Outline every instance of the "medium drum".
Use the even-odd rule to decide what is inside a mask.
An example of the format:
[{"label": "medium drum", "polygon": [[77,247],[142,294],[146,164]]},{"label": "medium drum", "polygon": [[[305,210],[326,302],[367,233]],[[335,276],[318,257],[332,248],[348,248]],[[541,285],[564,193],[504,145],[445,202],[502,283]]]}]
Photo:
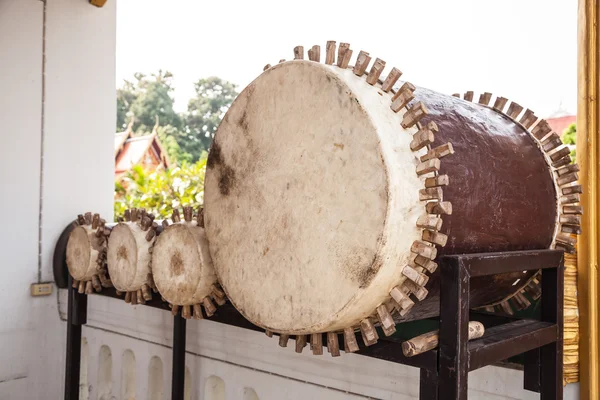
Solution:
[{"label": "medium drum", "polygon": [[105,220],[100,218],[99,214],[93,214],[89,212],[84,215],[79,215],[77,219],[77,226],[70,232],[66,250],[66,261],[69,272],[73,279],[73,287],[78,289],[79,293],[91,294],[94,290],[98,292],[102,290],[102,287],[112,287],[111,282],[106,276],[106,270],[105,266],[107,237],[110,231],[105,228]]},{"label": "medium drum", "polygon": [[156,233],[158,226],[154,221],[154,216],[141,209],[125,210],[124,220],[113,227],[108,240],[107,267],[112,282],[117,291],[125,294],[125,302],[133,304],[142,304],[152,299],[151,290],[154,286],[151,271],[151,255],[152,247],[156,239]]},{"label": "medium drum", "polygon": [[[346,43],[327,42],[325,62],[321,64],[319,46],[309,49],[309,60],[304,60],[303,47],[294,48],[295,60],[270,66],[237,97],[219,126],[208,158],[205,186],[205,223],[211,258],[221,285],[234,305],[248,320],[270,332],[279,332],[284,344],[289,335],[297,335],[297,350],[301,351],[309,333],[317,355],[322,333],[326,333],[331,354],[337,355],[337,332],[345,331],[347,352],[357,350],[353,330],[360,329],[365,345],[377,342],[376,323],[389,335],[395,331],[395,321],[424,318],[438,314],[439,273],[435,257],[444,254],[573,247],[569,233],[579,232],[579,199],[576,166],[570,164],[569,151],[546,123],[516,103],[483,92],[476,104],[470,91],[463,98],[448,96],[399,81],[401,72],[394,67],[381,79],[386,62],[359,51],[353,66],[349,66],[353,52]],[[528,272],[472,279],[471,305],[510,308],[513,295],[518,303],[528,301],[521,291],[535,285],[535,276]]]},{"label": "medium drum", "polygon": [[163,221],[164,229],[158,237],[154,246],[152,258],[152,273],[158,292],[171,304],[174,314],[180,307],[183,318],[203,319],[202,306],[207,317],[212,316],[216,310],[213,300],[219,305],[225,304],[225,295],[218,287],[217,281],[208,248],[208,244],[203,225],[203,214],[201,208],[194,221],[192,207],[183,207],[184,220],[182,222],[178,210],[173,211],[171,222]]}]

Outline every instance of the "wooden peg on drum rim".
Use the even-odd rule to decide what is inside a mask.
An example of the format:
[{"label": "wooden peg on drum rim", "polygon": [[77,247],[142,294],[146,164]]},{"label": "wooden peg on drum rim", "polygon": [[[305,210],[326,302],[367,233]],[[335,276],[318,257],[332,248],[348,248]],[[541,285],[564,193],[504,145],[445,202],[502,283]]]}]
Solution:
[{"label": "wooden peg on drum rim", "polygon": [[80,213],[77,217],[77,221],[80,226],[82,226],[86,224],[84,216],[81,214]]},{"label": "wooden peg on drum rim", "polygon": [[561,196],[559,200],[560,204],[566,204],[579,203],[580,201],[580,195],[578,194],[570,194],[572,195],[562,196]]},{"label": "wooden peg on drum rim", "polygon": [[574,185],[572,186],[563,187],[562,190],[562,194],[564,195],[568,195],[576,193],[581,194],[582,192],[582,186],[580,185]]},{"label": "wooden peg on drum rim", "polygon": [[508,301],[504,301],[499,304],[504,313],[505,313],[508,315],[514,315],[514,312],[511,306]]},{"label": "wooden peg on drum rim", "polygon": [[569,157],[570,155],[571,150],[566,146],[559,149],[550,155],[550,158],[552,162],[556,162],[563,158]]},{"label": "wooden peg on drum rim", "polygon": [[426,209],[427,213],[432,214],[440,214],[451,215],[452,213],[452,202],[443,201],[441,202],[430,202],[426,204]]},{"label": "wooden peg on drum rim", "polygon": [[424,214],[418,218],[416,223],[417,227],[422,228],[436,230],[440,230],[442,226],[443,221],[440,217],[433,215],[428,214]]},{"label": "wooden peg on drum rim", "polygon": [[417,165],[416,170],[417,175],[420,176],[425,174],[434,172],[439,171],[440,167],[440,160],[436,158],[422,162]]},{"label": "wooden peg on drum rim", "polygon": [[169,223],[167,219],[166,219],[162,221],[162,225],[163,229],[167,228],[169,225]]},{"label": "wooden peg on drum rim", "polygon": [[85,224],[87,225],[91,225],[92,221],[92,214],[91,212],[87,212],[84,214]]},{"label": "wooden peg on drum rim", "polygon": [[131,302],[131,292],[125,292],[125,297],[124,299],[125,303],[130,304]]},{"label": "wooden peg on drum rim", "polygon": [[385,68],[386,62],[378,58],[376,58],[374,62],[366,79],[366,82],[371,85],[375,85],[378,81],[380,76]]},{"label": "wooden peg on drum rim", "polygon": [[141,289],[138,289],[136,292],[137,302],[138,304],[142,304],[142,305],[146,303],[146,300],[145,300]]},{"label": "wooden peg on drum rim", "polygon": [[306,345],[306,339],[307,341],[306,335],[296,335],[295,344],[295,352],[298,353],[302,353],[303,349]]},{"label": "wooden peg on drum rim", "polygon": [[409,280],[408,280],[404,282],[404,285],[407,289],[410,292],[416,297],[418,301],[422,301],[426,298],[428,294],[428,290],[423,287],[424,286],[419,286],[413,282]]},{"label": "wooden peg on drum rim", "polygon": [[440,232],[438,232],[430,230],[423,230],[422,235],[422,239],[425,241],[438,245],[442,247],[445,247],[446,243],[447,243],[448,237],[447,235]]},{"label": "wooden peg on drum rim", "polygon": [[310,49],[309,48],[308,53],[309,59],[310,61],[319,62],[320,62],[320,47],[319,45],[315,45]]},{"label": "wooden peg on drum rim", "polygon": [[444,174],[445,175],[439,175],[434,177],[426,178],[425,181],[425,187],[427,188],[432,187],[443,186],[447,186],[449,183],[449,179],[448,175]]},{"label": "wooden peg on drum rim", "polygon": [[525,309],[529,307],[531,304],[530,302],[524,294],[520,291],[519,290],[514,296],[515,301],[520,305],[518,306],[522,308],[520,309]]},{"label": "wooden peg on drum rim", "polygon": [[91,281],[86,281],[85,285],[85,289],[84,290],[86,295],[94,294],[93,293],[93,286]]},{"label": "wooden peg on drum rim", "polygon": [[371,59],[368,52],[361,50],[358,55],[357,58],[356,62],[353,69],[353,73],[358,76],[360,77],[360,76],[364,75],[369,63],[370,63]]},{"label": "wooden peg on drum rim", "polygon": [[207,317],[211,317],[215,313],[216,309],[215,305],[214,305],[211,300],[208,296],[203,299],[202,303],[204,307]]},{"label": "wooden peg on drum rim", "polygon": [[542,145],[542,149],[544,152],[548,152],[562,145],[563,143],[559,135],[554,132],[553,132],[540,144]]},{"label": "wooden peg on drum rim", "polygon": [[453,97],[459,98],[460,100],[461,96],[460,93],[453,93],[452,96]]},{"label": "wooden peg on drum rim", "polygon": [[[437,347],[439,343],[439,330],[435,330],[406,341],[402,343],[403,354],[407,357],[412,357],[416,355],[424,353]],[[482,337],[485,331],[483,324],[476,321],[470,321],[468,327],[468,340],[470,340]]]},{"label": "wooden peg on drum rim", "polygon": [[[347,68],[347,62],[345,67],[344,65],[343,67],[344,58],[346,54],[346,52],[351,51],[349,48],[350,47],[349,43],[347,43],[341,42],[338,48],[337,61],[337,66],[343,68]],[[348,61],[349,63],[349,59],[348,57]],[[351,57],[351,52],[350,55]]]},{"label": "wooden peg on drum rim", "polygon": [[488,106],[492,96],[492,94],[488,92],[486,92],[480,95],[478,103],[484,105]]},{"label": "wooden peg on drum rim", "polygon": [[130,297],[132,306],[133,305],[137,305],[138,303],[137,299],[137,295],[136,291],[130,291],[131,295]]},{"label": "wooden peg on drum rim", "polygon": [[150,242],[151,241],[155,238],[156,234],[156,231],[153,229],[149,229],[145,237],[146,241]]},{"label": "wooden peg on drum rim", "polygon": [[523,114],[520,120],[519,121],[524,127],[528,129],[536,122],[537,118],[532,110],[528,109],[523,113]]},{"label": "wooden peg on drum rim", "polygon": [[185,319],[189,319],[192,317],[192,313],[190,305],[183,305],[182,308],[182,317]]},{"label": "wooden peg on drum rim", "polygon": [[187,222],[191,222],[193,218],[193,208],[189,206],[184,206],[183,209],[184,220]]},{"label": "wooden peg on drum rim", "polygon": [[302,46],[298,46],[294,47],[294,59],[297,60],[303,60],[304,58],[304,47]]},{"label": "wooden peg on drum rim", "polygon": [[387,93],[391,90],[398,80],[402,74],[400,70],[395,67],[393,67],[391,71],[388,74],[382,85],[382,90]]},{"label": "wooden peg on drum rim", "polygon": [[428,113],[427,109],[423,103],[419,102],[417,104],[413,104],[404,115],[402,118],[402,122],[401,124],[404,129],[412,127],[416,124]]},{"label": "wooden peg on drum rim", "polygon": [[363,341],[366,346],[370,346],[377,343],[379,337],[375,328],[373,324],[367,317],[360,322],[360,330],[362,335]]},{"label": "wooden peg on drum rim", "polygon": [[506,113],[506,115],[513,119],[516,119],[523,109],[523,107],[519,105],[519,104],[515,102],[511,102]]},{"label": "wooden peg on drum rim", "polygon": [[92,278],[92,284],[96,292],[101,292],[102,290],[102,286],[99,279],[98,275],[93,275]]},{"label": "wooden peg on drum rim", "polygon": [[118,290],[115,290],[115,292],[116,296],[121,297],[123,294],[124,293]]},{"label": "wooden peg on drum rim", "polygon": [[288,342],[289,338],[289,335],[285,334],[280,334],[278,343],[280,347],[287,347]]},{"label": "wooden peg on drum rim", "polygon": [[327,41],[326,46],[326,54],[325,63],[328,65],[333,65],[335,61],[336,41]]},{"label": "wooden peg on drum rim", "polygon": [[204,228],[205,227],[204,222],[204,209],[203,207],[199,207],[196,215],[197,223],[198,226],[202,228]]},{"label": "wooden peg on drum rim", "polygon": [[423,162],[432,159],[436,158],[440,159],[448,155],[454,154],[453,144],[449,142],[439,146],[428,151],[428,153],[420,157],[420,161]]},{"label": "wooden peg on drum rim", "polygon": [[407,105],[410,101],[414,99],[414,91],[416,90],[415,86],[408,82],[405,82],[396,93],[392,96],[392,103],[390,107],[394,112],[398,112]]},{"label": "wooden peg on drum rim", "polygon": [[563,213],[566,214],[575,214],[579,215],[583,214],[583,208],[582,206],[570,205],[564,205],[563,208]]},{"label": "wooden peg on drum rim", "polygon": [[531,131],[532,135],[537,139],[541,141],[545,136],[551,132],[551,128],[546,120],[542,119],[535,126]]},{"label": "wooden peg on drum rim", "polygon": [[434,139],[434,134],[440,131],[434,121],[430,121],[425,127],[421,128],[418,132],[413,135],[413,138],[410,144],[411,151],[416,151],[433,143]]},{"label": "wooden peg on drum rim", "polygon": [[436,199],[441,201],[442,199],[443,201],[443,190],[439,187],[431,187],[433,188],[429,188],[421,189],[419,191],[419,200],[422,201],[432,200]]},{"label": "wooden peg on drum rim", "polygon": [[415,253],[429,259],[435,259],[437,255],[437,249],[433,246],[428,243],[419,240],[415,240],[411,246],[411,252]]},{"label": "wooden peg on drum rim", "polygon": [[173,304],[171,310],[172,315],[175,316],[178,314],[179,310],[179,305],[177,305]]},{"label": "wooden peg on drum rim", "polygon": [[347,49],[344,53],[340,63],[339,64],[340,68],[346,69],[348,66],[353,53],[353,50],[349,49]]},{"label": "wooden peg on drum rim", "polygon": [[147,284],[143,284],[145,285],[142,285],[141,290],[143,294],[144,299],[147,301],[153,300],[152,299],[152,295],[149,287]]},{"label": "wooden peg on drum rim", "polygon": [[424,286],[428,282],[429,278],[428,276],[419,272],[415,269],[411,267],[407,264],[402,270],[402,274],[407,278],[409,279],[419,286]]},{"label": "wooden peg on drum rim", "polygon": [[474,92],[472,91],[469,91],[465,92],[463,99],[467,101],[472,102],[474,96]]},{"label": "wooden peg on drum rim", "polygon": [[494,109],[500,112],[502,112],[508,100],[509,99],[507,99],[503,97],[497,97],[493,106]]},{"label": "wooden peg on drum rim", "polygon": [[403,315],[407,312],[414,306],[414,302],[409,298],[398,285],[390,290],[390,295],[398,305],[399,309],[401,310],[401,315]]},{"label": "wooden peg on drum rim", "polygon": [[581,216],[572,214],[570,215],[560,215],[559,220],[560,223],[566,224],[577,225],[581,225]]},{"label": "wooden peg on drum rim", "polygon": [[573,172],[558,177],[557,179],[557,183],[560,187],[561,186],[574,182],[578,180],[578,174],[577,172]]},{"label": "wooden peg on drum rim", "polygon": [[570,164],[572,162],[570,157],[571,156],[567,154],[562,158],[554,162],[551,163],[552,167],[557,168]]},{"label": "wooden peg on drum rim", "polygon": [[79,294],[83,294],[85,293],[86,283],[85,281],[79,281],[78,292]]},{"label": "wooden peg on drum rim", "polygon": [[328,332],[327,335],[327,348],[332,357],[336,357],[340,356],[340,351],[339,347],[338,336],[336,332]]},{"label": "wooden peg on drum rim", "polygon": [[414,259],[413,257],[412,262],[428,271],[431,275],[432,274],[434,273],[438,266],[435,262],[430,259],[427,258],[417,254],[415,254]]},{"label": "wooden peg on drum rim", "polygon": [[266,331],[265,329],[265,335],[270,338],[274,337],[273,336],[273,332],[267,329]]},{"label": "wooden peg on drum rim", "polygon": [[322,333],[314,333],[312,334],[311,335],[311,346],[313,354],[314,355],[323,355]]},{"label": "wooden peg on drum rim", "polygon": [[353,328],[352,327],[348,327],[344,329],[344,339],[345,349],[344,349],[346,353],[351,353],[356,352],[359,350],[359,346],[358,346],[355,333]]},{"label": "wooden peg on drum rim", "polygon": [[389,336],[396,332],[395,323],[392,316],[388,310],[385,304],[382,304],[376,309],[381,325],[383,331],[386,336]]},{"label": "wooden peg on drum rim", "polygon": [[72,288],[74,289],[78,289],[79,287],[79,281],[75,279],[73,279],[72,282]]},{"label": "wooden peg on drum rim", "polygon": [[201,309],[201,305],[198,303],[193,305],[193,318],[199,320],[199,319],[203,319],[203,317]]},{"label": "wooden peg on drum rim", "polygon": [[270,67],[271,69],[271,64],[266,64],[263,68],[263,72],[269,69]]},{"label": "wooden peg on drum rim", "polygon": [[578,164],[573,164],[566,166],[562,167],[555,171],[556,173],[559,177],[569,173],[579,172],[580,168]]},{"label": "wooden peg on drum rim", "polygon": [[174,223],[176,223],[180,222],[180,217],[179,210],[177,209],[173,209],[172,214],[172,218],[171,218]]},{"label": "wooden peg on drum rim", "polygon": [[92,218],[92,222],[91,226],[93,230],[96,230],[98,228],[100,217],[98,213],[94,213]]}]

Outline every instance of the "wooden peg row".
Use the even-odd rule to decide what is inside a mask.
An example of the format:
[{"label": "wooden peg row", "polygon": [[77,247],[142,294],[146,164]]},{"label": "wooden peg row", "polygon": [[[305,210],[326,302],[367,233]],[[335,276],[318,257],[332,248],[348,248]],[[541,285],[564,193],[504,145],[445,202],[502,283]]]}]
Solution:
[{"label": "wooden peg row", "polygon": [[572,246],[575,246],[577,243],[577,239],[568,235],[567,235],[560,233],[556,235],[556,241],[559,242],[568,244]]},{"label": "wooden peg row", "polygon": [[465,92],[463,99],[467,101],[472,102],[474,96],[474,92],[472,91],[469,91]]},{"label": "wooden peg row", "polygon": [[539,282],[535,277],[525,289],[526,292],[531,296],[533,300],[538,300],[540,296],[541,298],[541,290]]},{"label": "wooden peg row", "polygon": [[436,158],[419,163],[416,168],[416,172],[418,176],[424,175],[430,173],[439,171],[440,167],[440,160]]},{"label": "wooden peg row", "polygon": [[81,214],[80,213],[77,217],[77,223],[82,226],[86,224],[86,222],[84,216]]},{"label": "wooden peg row", "polygon": [[557,178],[557,183],[560,187],[561,186],[574,182],[578,180],[578,173],[576,172],[571,172],[573,173],[568,173]]},{"label": "wooden peg row", "polygon": [[138,210],[138,218],[141,222],[147,215],[147,213],[146,209],[142,208]]},{"label": "wooden peg row", "polygon": [[287,345],[289,340],[289,335],[285,334],[281,334],[279,337],[279,341],[278,342],[279,346],[284,348],[288,346]]},{"label": "wooden peg row", "polygon": [[166,229],[169,225],[169,223],[167,219],[166,219],[162,221],[162,225],[163,229]]},{"label": "wooden peg row", "polygon": [[421,286],[416,285],[415,283],[409,280],[408,280],[406,281],[405,281],[404,285],[415,297],[418,301],[422,301],[426,298],[428,294],[428,290]]},{"label": "wooden peg row", "polygon": [[348,49],[345,51],[340,63],[339,62],[339,67],[344,69],[348,68],[353,52],[353,50],[349,49]]},{"label": "wooden peg row", "polygon": [[79,294],[83,294],[85,293],[86,283],[85,281],[79,281],[78,292]]},{"label": "wooden peg row", "polygon": [[484,92],[486,93],[481,94],[479,98],[479,104],[486,105],[486,106],[489,105],[490,99],[491,101],[492,94],[488,92]]},{"label": "wooden peg row", "polygon": [[327,348],[332,357],[336,357],[340,356],[340,353],[338,337],[337,333],[333,332],[328,332],[327,335]]},{"label": "wooden peg row", "polygon": [[432,200],[437,200],[442,201],[443,199],[443,190],[439,187],[433,187],[431,188],[420,189],[419,192],[419,200],[421,201]]},{"label": "wooden peg row", "polygon": [[128,293],[131,293],[130,299],[131,301],[131,305],[137,305],[138,303],[137,299],[137,295],[136,291],[133,291]]},{"label": "wooden peg row", "polygon": [[273,332],[269,330],[265,330],[265,335],[270,338],[274,337],[273,336]]},{"label": "wooden peg row", "polygon": [[419,286],[423,286],[428,282],[429,278],[428,276],[419,272],[415,269],[407,265],[402,269],[402,274],[407,278],[414,282],[415,284]]},{"label": "wooden peg row", "polygon": [[400,70],[395,67],[394,66],[387,76],[382,85],[382,90],[387,93],[391,90],[398,80],[401,77],[402,73]]},{"label": "wooden peg row", "polygon": [[351,353],[356,352],[360,349],[357,342],[355,333],[352,327],[348,327],[344,329],[344,336],[345,352],[347,353]]},{"label": "wooden peg row", "polygon": [[218,297],[224,299],[226,298],[226,294],[220,288],[215,285],[212,285],[211,292],[213,296],[214,297]]},{"label": "wooden peg row", "polygon": [[190,305],[186,305],[182,306],[182,317],[185,319],[191,319],[192,317],[192,311]]},{"label": "wooden peg row", "polygon": [[325,63],[328,65],[333,65],[335,61],[336,41],[327,41],[326,46],[326,54]]},{"label": "wooden peg row", "polygon": [[386,63],[386,62],[378,58],[376,58],[372,66],[366,79],[366,82],[371,85],[375,85],[378,81],[385,67]]},{"label": "wooden peg row", "polygon": [[390,295],[395,301],[398,305],[399,309],[408,311],[414,306],[414,302],[397,286],[396,286],[390,290]]},{"label": "wooden peg row", "polygon": [[453,144],[449,142],[439,146],[435,148],[429,150],[427,154],[421,156],[420,160],[423,162],[432,159],[436,158],[440,159],[448,155],[454,154]]},{"label": "wooden peg row", "polygon": [[557,168],[563,167],[563,166],[571,164],[572,160],[571,161],[570,155],[566,154],[563,158],[561,158],[554,162],[551,163],[552,167]]},{"label": "wooden peg row", "polygon": [[560,204],[566,204],[579,203],[580,201],[580,195],[578,194],[570,194],[572,195],[561,196],[559,200],[560,200]]},{"label": "wooden peg row", "polygon": [[564,215],[565,214],[561,215],[560,214],[559,221],[561,224],[575,225],[580,226],[581,224],[581,216],[578,214],[572,214]]},{"label": "wooden peg row", "polygon": [[580,194],[584,191],[582,191],[582,186],[580,185],[572,185],[574,186],[570,186],[564,187],[562,189],[562,194],[565,195],[576,194],[574,193]]},{"label": "wooden peg row", "polygon": [[554,132],[552,132],[541,144],[544,152],[548,152],[562,145],[563,144],[561,139],[559,135]]},{"label": "wooden peg row", "polygon": [[423,230],[422,235],[422,240],[438,245],[442,247],[445,247],[446,243],[447,243],[448,237],[447,235],[440,232],[438,232],[430,230]]},{"label": "wooden peg row", "polygon": [[101,292],[102,290],[102,286],[98,276],[97,275],[93,275],[92,278],[92,282],[91,280],[94,290],[97,292]]},{"label": "wooden peg row", "polygon": [[188,206],[184,207],[183,208],[183,212],[184,220],[187,222],[191,222],[193,217],[193,211],[192,207]]},{"label": "wooden peg row", "polygon": [[147,301],[148,301],[152,300],[152,296],[150,288],[148,285],[144,284],[143,286],[142,284],[141,290],[143,294],[143,298]]},{"label": "wooden peg row", "polygon": [[360,322],[360,329],[364,344],[367,346],[370,346],[377,343],[379,337],[375,328],[373,324],[367,317]]},{"label": "wooden peg row", "polygon": [[430,274],[434,273],[438,266],[435,262],[427,258],[420,255],[415,255],[414,259],[413,260],[415,264],[423,268],[429,272]]},{"label": "wooden peg row", "polygon": [[172,214],[172,218],[171,218],[174,223],[177,223],[181,221],[179,211],[178,209],[173,209]]},{"label": "wooden peg row", "polygon": [[353,71],[355,75],[360,76],[364,75],[369,63],[370,63],[371,59],[368,52],[361,50],[358,55],[357,58],[356,62],[354,66]]},{"label": "wooden peg row", "polygon": [[448,175],[444,174],[445,175],[439,175],[434,177],[426,178],[425,183],[425,187],[429,188],[430,187],[445,186],[449,184],[449,179]]},{"label": "wooden peg row", "polygon": [[109,288],[113,287],[113,285],[110,279],[106,277],[105,272],[102,272],[98,274],[102,287]]},{"label": "wooden peg row", "polygon": [[563,250],[565,253],[574,254],[576,253],[576,248],[573,246],[563,243],[557,242],[556,244],[555,242],[554,248],[559,250]]},{"label": "wooden peg row", "polygon": [[[534,112],[532,110],[528,109],[526,109],[526,110],[521,117],[519,121],[519,123],[525,126],[525,123],[532,119],[532,116],[534,116]],[[531,124],[528,126],[525,127],[528,128]],[[532,123],[535,121],[531,122]]]},{"label": "wooden peg row", "polygon": [[519,104],[515,102],[511,102],[511,103],[506,113],[506,115],[513,119],[516,119],[523,109],[523,107],[519,105]]},{"label": "wooden peg row", "polygon": [[302,353],[303,349],[306,345],[306,341],[307,341],[306,335],[296,335],[295,344],[295,352],[298,353]]},{"label": "wooden peg row", "polygon": [[155,238],[156,234],[156,231],[153,229],[149,229],[145,237],[146,241],[150,242],[151,241]]},{"label": "wooden peg row", "polygon": [[495,312],[495,310],[493,306],[488,306],[484,307],[484,309],[486,312],[493,313]]},{"label": "wooden peg row", "polygon": [[90,225],[92,222],[92,213],[90,212],[86,212],[84,215],[85,223],[86,225]]},{"label": "wooden peg row", "polygon": [[537,139],[541,141],[543,138],[551,132],[551,128],[546,120],[540,120],[531,131],[532,135]]},{"label": "wooden peg row", "polygon": [[410,107],[403,117],[403,120],[401,124],[404,129],[409,128],[413,126],[419,122],[424,116],[428,114],[428,110],[422,102],[418,102]]},{"label": "wooden peg row", "polygon": [[203,317],[201,309],[201,304],[198,303],[193,305],[193,318],[198,320],[203,319]]},{"label": "wooden peg row", "polygon": [[507,99],[503,97],[497,97],[494,103],[493,108],[498,111],[501,112],[502,112],[508,100],[509,99]]},{"label": "wooden peg row", "polygon": [[130,212],[130,221],[132,222],[136,222],[138,217],[138,210],[134,208],[133,208],[129,210]]},{"label": "wooden peg row", "polygon": [[440,230],[442,226],[443,221],[440,217],[433,215],[428,214],[424,214],[418,218],[416,223],[417,227],[422,228],[436,230]]},{"label": "wooden peg row", "polygon": [[550,155],[550,159],[554,162],[556,162],[562,158],[566,156],[569,156],[571,151],[568,147],[567,148],[566,146],[559,149]]},{"label": "wooden peg row", "polygon": [[513,297],[518,304],[521,309],[525,309],[529,307],[532,304],[522,292],[517,292],[514,297]]},{"label": "wooden peg row", "polygon": [[322,334],[320,333],[314,333],[312,334],[311,335],[311,346],[313,354],[314,355],[322,355],[323,353]]},{"label": "wooden peg row", "polygon": [[388,310],[385,304],[382,304],[376,309],[381,325],[383,331],[386,336],[389,336],[395,333],[396,331],[395,323],[392,316]]},{"label": "wooden peg row", "polygon": [[499,304],[503,312],[509,315],[513,315],[514,313],[514,312],[508,301],[504,301]]},{"label": "wooden peg row", "polygon": [[[432,121],[427,124],[427,126],[422,128],[418,132],[413,135],[413,138],[410,144],[411,151],[416,151],[433,143],[435,133],[439,132],[439,129],[436,123]],[[421,159],[422,162],[426,160]]]},{"label": "wooden peg row", "polygon": [[579,215],[583,214],[583,208],[582,206],[568,205],[564,205],[563,208],[563,213],[566,214],[574,214]]},{"label": "wooden peg row", "polygon": [[125,303],[130,304],[131,304],[131,296],[132,296],[131,292],[125,292],[125,296],[124,299]]},{"label": "wooden peg row", "polygon": [[437,249],[433,246],[426,242],[418,240],[415,240],[411,246],[411,252],[415,253],[424,257],[432,260],[436,258],[437,254]]},{"label": "wooden peg row", "polygon": [[92,229],[95,230],[98,228],[99,224],[100,217],[99,214],[95,213],[92,218]]},{"label": "wooden peg row", "polygon": [[93,293],[93,287],[91,279],[90,281],[85,281],[85,287],[84,291],[86,295],[94,294]]},{"label": "wooden peg row", "polygon": [[[439,330],[435,330],[421,335],[406,341],[402,343],[403,354],[407,357],[412,357],[416,355],[421,354],[438,347],[439,341]],[[476,321],[470,321],[468,327],[468,340],[471,340],[482,337],[485,331],[483,324]]]},{"label": "wooden peg row", "polygon": [[570,164],[570,165],[562,167],[556,171],[556,172],[558,176],[562,176],[569,173],[578,172],[580,171],[580,168],[578,164]]},{"label": "wooden peg row", "polygon": [[452,213],[452,203],[445,201],[441,201],[443,202],[430,202],[426,204],[426,209],[427,213],[432,214],[440,214],[451,215]]},{"label": "wooden peg row", "polygon": [[350,45],[347,43],[345,43],[341,42],[338,48],[337,62],[337,66],[343,68],[347,68],[347,63],[345,67],[342,66],[345,55],[350,49],[349,50]]},{"label": "wooden peg row", "polygon": [[72,282],[72,288],[74,289],[78,289],[79,287],[79,281],[75,279],[73,279]]},{"label": "wooden peg row", "polygon": [[392,102],[390,106],[393,112],[398,112],[408,104],[414,97],[414,91],[416,88],[411,83],[407,82],[402,85],[402,86],[394,95],[392,98]]},{"label": "wooden peg row", "polygon": [[208,296],[203,299],[202,303],[204,307],[205,312],[207,316],[207,317],[211,317],[216,312],[216,308],[211,299]]},{"label": "wooden peg row", "polygon": [[310,61],[319,62],[320,62],[320,47],[319,45],[315,45],[310,49],[309,48],[308,53],[309,59]]},{"label": "wooden peg row", "polygon": [[304,47],[302,46],[298,46],[294,47],[294,59],[297,60],[303,60],[304,58]]},{"label": "wooden peg row", "polygon": [[561,226],[561,232],[564,233],[570,234],[574,234],[578,235],[581,234],[581,227],[577,225],[572,225],[564,224],[562,225]]}]

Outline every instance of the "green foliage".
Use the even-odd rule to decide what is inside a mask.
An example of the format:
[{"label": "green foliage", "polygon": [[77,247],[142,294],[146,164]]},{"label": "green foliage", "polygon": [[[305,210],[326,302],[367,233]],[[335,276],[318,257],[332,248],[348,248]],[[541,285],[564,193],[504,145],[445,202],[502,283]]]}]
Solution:
[{"label": "green foliage", "polygon": [[[562,139],[564,144],[571,145],[576,145],[576,124],[571,124],[564,132]],[[575,162],[576,156],[576,150],[573,148],[571,151],[570,156],[572,160],[572,162]]]},{"label": "green foliage", "polygon": [[200,79],[195,84],[196,97],[189,100],[188,107],[188,112],[185,118],[186,126],[182,135],[178,140],[182,148],[187,152],[193,155],[197,155],[204,150],[208,150],[218,126],[225,113],[237,95],[236,86],[229,82],[217,77],[210,77],[206,79]]},{"label": "green foliage", "polygon": [[134,124],[133,128],[135,132],[150,132],[158,119],[161,125],[169,125],[181,130],[182,122],[181,117],[175,111],[173,107],[174,103],[172,96],[173,87],[171,82],[173,76],[170,72],[159,70],[157,74],[152,74],[150,78],[140,73],[135,74],[136,81],[135,100],[131,103],[130,111],[135,118]]},{"label": "green foliage", "polygon": [[188,153],[182,150],[180,146],[175,138],[178,136],[179,132],[176,128],[170,125],[158,127],[157,132],[160,141],[164,149],[167,153],[169,160],[172,165],[177,165],[185,162],[189,163],[192,162],[192,156]]},{"label": "green foliage", "polygon": [[172,168],[168,170],[160,170],[148,173],[142,166],[135,166],[119,181],[115,183],[115,198],[114,209],[115,219],[123,214],[127,208],[143,208],[155,215],[157,219],[170,218],[173,209],[185,206],[191,206],[195,208],[203,204],[204,180],[206,165],[206,153],[204,153],[200,160],[192,164],[183,161],[181,166]]}]

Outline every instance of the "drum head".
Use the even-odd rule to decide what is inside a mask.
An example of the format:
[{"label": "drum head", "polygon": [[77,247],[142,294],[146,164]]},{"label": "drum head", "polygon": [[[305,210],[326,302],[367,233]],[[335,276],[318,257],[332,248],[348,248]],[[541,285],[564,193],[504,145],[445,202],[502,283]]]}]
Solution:
[{"label": "drum head", "polygon": [[112,230],[109,238],[107,258],[107,263],[110,276],[115,288],[121,291],[125,292],[139,289],[139,287],[133,287],[137,272],[138,266],[138,255],[139,249],[134,236],[133,229],[141,230],[136,224],[122,223],[118,223]]},{"label": "drum head", "polygon": [[85,278],[91,278],[90,266],[95,264],[91,261],[92,253],[92,244],[88,235],[88,231],[83,226],[78,226],[69,234],[69,239],[67,244],[66,255],[67,266],[72,277],[77,280],[81,280]]},{"label": "drum head", "polygon": [[[420,238],[414,222],[423,209],[418,200],[418,188],[423,186],[415,174],[416,157],[408,147],[412,136],[400,127],[401,115],[390,111],[390,95],[368,84],[348,70],[307,61],[294,61],[277,65],[261,75],[242,92],[230,108],[218,130],[208,159],[205,186],[205,223],[212,259],[223,287],[238,310],[257,325],[277,332],[298,333],[339,329],[369,315],[388,295],[389,289],[399,281],[393,277],[398,264],[406,261],[411,241]],[[395,168],[406,169],[405,174],[390,173],[390,162]],[[386,274],[385,284],[378,278]]]}]

